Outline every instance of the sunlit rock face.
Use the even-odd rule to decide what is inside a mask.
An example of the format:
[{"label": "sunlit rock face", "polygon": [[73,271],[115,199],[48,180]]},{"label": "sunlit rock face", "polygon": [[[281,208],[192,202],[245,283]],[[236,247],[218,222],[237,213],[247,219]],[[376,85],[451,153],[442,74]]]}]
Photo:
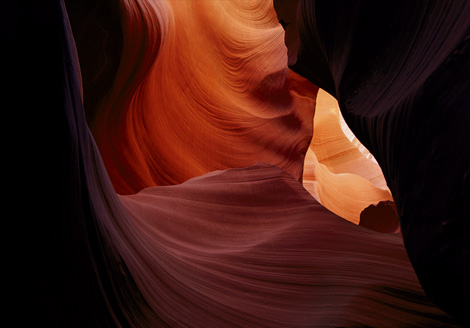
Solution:
[{"label": "sunlit rock face", "polygon": [[[382,201],[393,201],[380,168],[374,159],[354,137],[347,137],[351,132],[342,127],[342,120],[337,101],[323,90],[318,92],[314,123],[314,135],[306,155],[303,178],[303,185],[321,204],[336,214],[354,223],[358,224],[363,210],[372,204],[377,204]],[[376,215],[377,222],[383,220],[380,215]]]},{"label": "sunlit rock face", "polygon": [[[251,165],[257,161],[271,163],[284,169],[300,181],[304,177],[304,186],[326,207],[347,220],[358,223],[361,211],[368,206],[391,198],[378,165],[364,158],[339,129],[337,120],[338,106],[326,116],[328,104],[326,93],[322,92],[314,130],[313,125],[317,87],[288,69],[283,32],[271,3],[264,1],[201,2],[196,5],[186,1],[151,4],[125,1],[123,9],[122,32],[112,27],[119,23],[113,16],[102,13],[104,5],[94,5],[97,9],[83,19],[76,19],[79,49],[86,67],[85,90],[91,89],[89,97],[85,91],[85,103],[89,104],[88,117],[115,189],[120,194],[134,193],[145,187],[180,183],[190,178],[219,169]],[[101,56],[104,68],[96,69],[95,49],[86,46],[99,41],[86,41],[91,37],[87,20],[95,21],[97,15],[107,31]],[[104,90],[100,99],[96,99],[96,81],[105,81],[113,78],[115,83]],[[121,58],[119,67],[113,70],[113,61],[104,59],[115,56]],[[316,164],[315,153],[328,168]],[[338,137],[325,137],[325,131]],[[312,150],[304,157],[311,142]],[[94,39],[104,39],[97,34]],[[311,141],[313,130],[316,137]],[[304,166],[309,170],[304,175]],[[123,50],[117,51],[119,44]],[[345,177],[344,172],[352,173]]]},{"label": "sunlit rock face", "polygon": [[[271,163],[284,169],[299,181],[304,177],[304,186],[326,207],[347,220],[358,223],[361,211],[368,206],[391,198],[378,165],[366,159],[339,129],[337,105],[331,110],[326,93],[322,91],[314,130],[313,118],[318,87],[288,69],[283,30],[269,1],[202,1],[197,4],[186,1],[159,2],[155,5],[130,1],[123,3],[121,34],[114,27],[117,23],[112,15],[101,13],[103,5],[95,5],[96,9],[84,19],[77,19],[76,27],[79,43],[79,53],[83,53],[86,69],[85,90],[92,90],[89,102],[88,117],[109,174],[117,192],[121,194],[133,193],[150,186],[175,184],[214,170],[251,165],[257,161]],[[87,20],[97,19],[105,21],[100,25],[108,27],[102,57],[121,57],[120,66],[113,70],[113,61],[102,59],[104,69],[96,69],[95,50],[88,47],[90,35]],[[97,82],[111,79],[115,82],[99,99],[95,99]],[[113,47],[107,39],[122,40],[122,51],[118,51],[119,41]],[[311,143],[313,130],[316,137]],[[318,165],[315,156],[320,156]]]},{"label": "sunlit rock face", "polygon": [[[28,282],[34,285],[35,326],[65,327],[243,327],[458,326],[455,320],[437,307],[424,292],[418,278],[406,252],[396,220],[391,194],[384,181],[390,185],[405,236],[412,231],[404,218],[407,200],[391,172],[403,172],[388,162],[407,152],[381,154],[372,141],[366,144],[384,170],[385,181],[372,157],[345,131],[337,107],[316,84],[337,97],[346,122],[350,122],[338,93],[332,92],[337,73],[313,84],[312,72],[321,77],[330,67],[304,65],[303,76],[288,69],[288,63],[306,64],[296,56],[303,53],[305,43],[296,40],[289,50],[284,47],[284,34],[271,1],[122,1],[110,2],[53,2],[12,7],[11,18],[16,22],[6,32],[19,38],[8,51],[18,52],[18,76],[14,85],[23,96],[16,99],[36,118],[39,106],[45,105],[43,124],[38,124],[29,141],[42,151],[30,168],[33,176],[23,189],[27,228],[34,231],[29,254],[20,260],[28,263]],[[364,125],[354,131],[361,141],[371,128],[379,136],[383,133],[363,119]],[[326,11],[322,16],[326,25],[339,13]],[[440,297],[432,298],[447,311],[458,316]],[[24,97],[26,75],[35,87]],[[287,18],[282,23],[287,30],[292,22]],[[299,23],[297,30],[301,36],[306,31]],[[340,11],[339,18],[354,11]],[[428,195],[423,188],[417,198]],[[455,20],[454,32],[462,25]],[[462,48],[454,56],[466,54]],[[296,28],[285,35],[296,35]],[[70,28],[67,11],[73,20]],[[464,89],[455,89],[455,97]]]},{"label": "sunlit rock face", "polygon": [[[300,181],[302,174],[303,160],[311,138],[315,98],[318,88],[288,69],[283,30],[269,1],[166,1],[144,2],[129,1],[122,4],[122,49],[120,65],[115,73],[114,83],[108,94],[104,96],[91,121],[91,127],[117,193],[126,194],[133,193],[149,186],[175,184],[217,169],[248,166],[260,160],[280,166]],[[299,84],[303,84],[301,92],[297,90]]]},{"label": "sunlit rock face", "polygon": [[470,191],[469,177],[470,169],[470,147],[469,82],[468,78],[470,70],[469,50],[470,4],[466,1],[443,1],[428,3],[401,1],[385,4],[371,2],[313,1],[274,1],[279,18],[297,26],[295,35],[286,32],[286,44],[301,43],[294,47],[297,57],[293,69],[338,99],[345,120],[357,137],[372,153],[381,167],[396,204],[406,247],[412,263],[427,293],[442,308],[468,324],[470,303],[470,249],[469,245]]}]

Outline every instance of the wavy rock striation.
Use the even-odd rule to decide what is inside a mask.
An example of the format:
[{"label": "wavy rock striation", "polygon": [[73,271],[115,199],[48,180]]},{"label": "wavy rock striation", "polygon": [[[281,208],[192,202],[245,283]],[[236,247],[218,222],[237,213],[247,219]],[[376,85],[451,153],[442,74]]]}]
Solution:
[{"label": "wavy rock striation", "polygon": [[[28,144],[21,147],[22,157],[13,154],[7,158],[29,165],[12,171],[20,190],[14,195],[22,203],[15,210],[22,215],[18,227],[7,231],[25,251],[16,256],[25,267],[14,288],[27,285],[16,304],[22,315],[14,318],[17,325],[30,318],[35,322],[27,326],[69,327],[229,327],[376,326],[380,327],[413,326],[454,326],[455,322],[432,303],[424,293],[407,256],[400,234],[378,232],[349,222],[329,211],[312,198],[299,181],[302,171],[262,164],[208,173],[177,185],[148,187],[127,195],[116,193],[116,179],[122,179],[124,188],[139,186],[141,178],[153,174],[145,170],[134,177],[134,170],[151,166],[139,156],[154,157],[146,138],[138,139],[133,133],[153,124],[159,115],[138,116],[153,106],[134,106],[137,102],[153,104],[148,87],[154,79],[165,82],[158,74],[150,76],[165,48],[170,46],[175,20],[187,17],[189,26],[201,17],[174,14],[204,2],[162,1],[133,3],[122,0],[119,15],[112,11],[108,20],[100,21],[100,12],[88,12],[87,19],[107,31],[118,15],[125,27],[107,40],[105,31],[98,35],[105,39],[103,53],[110,54],[108,46],[117,40],[120,60],[104,61],[104,76],[88,67],[95,77],[106,78],[93,80],[107,90],[105,95],[97,93],[89,98],[90,76],[83,78],[85,87],[81,87],[80,52],[76,54],[74,40],[63,1],[34,4],[15,3],[8,8],[14,22],[6,32],[14,41],[8,45],[9,62],[16,72],[10,81],[17,94],[10,94],[20,107],[21,127]],[[275,120],[255,132],[263,134],[269,128],[283,134],[289,126],[293,131],[285,139],[301,137],[307,150],[309,139],[304,139],[312,114],[312,96],[299,96],[312,86],[298,75],[280,71],[281,59],[276,58],[273,71],[257,74],[254,84],[232,86],[248,90],[241,103],[259,104],[239,115],[255,120]],[[217,5],[229,6],[212,12],[215,18],[244,16],[244,6],[255,14],[264,27],[264,3],[220,1]],[[105,117],[109,134],[103,137],[118,154],[116,169],[110,169],[109,158],[117,154],[101,154],[102,149],[95,144],[96,127]],[[289,113],[303,110],[296,102],[307,103],[310,120],[300,127]],[[291,87],[292,104],[286,104],[278,74],[285,76]],[[282,109],[271,104],[266,90],[275,90]],[[85,115],[83,102],[99,104],[98,110]],[[405,228],[410,229],[403,217],[403,197],[396,205]],[[192,167],[196,158],[186,154],[189,148],[182,148]],[[185,118],[195,114],[192,110],[181,107]],[[128,143],[112,138],[121,134],[128,137]],[[134,114],[122,123],[121,118],[129,114],[129,107]],[[134,154],[119,153],[121,145]],[[270,32],[282,37],[277,26]],[[18,267],[16,263],[5,267],[8,271]],[[203,117],[200,122],[217,120]],[[158,173],[173,172],[171,167]],[[185,81],[192,83],[186,71]],[[291,167],[300,167],[301,159]]]},{"label": "wavy rock striation", "polygon": [[[378,165],[365,158],[343,134],[338,123],[337,105],[331,110],[322,90],[315,126],[315,137],[305,158],[312,135],[312,121],[318,87],[286,68],[286,51],[280,26],[277,22],[271,2],[262,1],[200,1],[197,6],[186,1],[160,1],[156,4],[126,1],[113,6],[98,2],[88,14],[76,9],[78,4],[72,3],[72,23],[78,38],[78,52],[86,69],[84,73],[85,102],[89,121],[114,186],[119,194],[131,194],[149,186],[177,184],[210,171],[232,167],[244,167],[258,161],[271,163],[285,169],[297,179],[302,180],[309,191],[326,207],[347,220],[358,223],[361,211],[368,206],[391,198]],[[92,44],[105,42],[98,57]],[[122,23],[113,15],[118,5],[123,16]],[[112,66],[114,57],[122,58],[117,69]],[[98,21],[100,26],[95,36],[90,31]],[[97,85],[104,91],[97,97]],[[109,79],[114,81],[111,86],[104,85]],[[97,70],[97,60],[104,67]],[[319,165],[314,154],[321,156]]]},{"label": "wavy rock striation", "polygon": [[276,166],[259,163],[251,167],[213,172],[190,180],[180,185],[148,188],[134,195],[121,196],[120,200],[132,219],[129,223],[133,247],[121,253],[145,298],[153,309],[171,326],[204,327],[210,326],[271,327],[330,327],[359,326],[394,327],[408,325],[428,326],[453,325],[451,321],[425,297],[410,264],[399,235],[378,233],[355,225],[331,213],[313,199],[307,191],[291,176]]},{"label": "wavy rock striation", "polygon": [[[266,1],[132,1],[120,2],[122,39],[121,61],[108,94],[103,97],[91,120],[91,128],[116,191],[121,194],[132,194],[148,186],[176,184],[214,170],[251,165],[259,160],[280,166],[299,180],[302,176],[304,156],[311,138],[315,96],[318,88],[289,70],[286,65],[286,51],[283,41],[283,31],[277,20],[272,5]],[[298,84],[310,85],[299,95]]]}]

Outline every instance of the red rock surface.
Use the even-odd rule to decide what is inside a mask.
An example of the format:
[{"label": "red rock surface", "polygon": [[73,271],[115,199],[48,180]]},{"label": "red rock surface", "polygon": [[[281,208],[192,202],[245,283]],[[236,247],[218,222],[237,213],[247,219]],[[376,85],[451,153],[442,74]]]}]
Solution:
[{"label": "red rock surface", "polygon": [[[12,237],[15,262],[5,264],[5,271],[15,273],[14,279],[5,278],[18,298],[7,298],[22,314],[6,311],[16,325],[58,327],[339,327],[455,326],[468,320],[468,181],[469,117],[468,3],[463,1],[415,2],[401,1],[379,5],[371,2],[300,1],[301,7],[277,18],[270,1],[121,1],[113,2],[49,2],[5,4],[6,64],[7,97],[15,100],[15,119],[6,121],[22,132],[15,152],[5,151],[7,162],[14,163],[5,172],[16,180],[8,192],[20,201],[7,221],[19,226],[3,230]],[[336,97],[345,121],[379,163],[400,217],[401,233],[377,232],[389,223],[376,220],[373,206],[382,192],[390,197],[376,168],[360,146],[340,132],[339,116],[327,110],[323,119],[333,137],[319,133],[315,141],[314,105],[318,86]],[[324,196],[319,204],[300,182],[309,144],[315,153],[313,175],[306,175],[315,186],[311,194]],[[352,214],[338,216],[327,208],[342,209],[354,203]],[[285,26],[288,50],[283,46],[284,34],[278,20]],[[340,208],[338,199],[353,196]],[[361,207],[364,219],[356,219]]]}]

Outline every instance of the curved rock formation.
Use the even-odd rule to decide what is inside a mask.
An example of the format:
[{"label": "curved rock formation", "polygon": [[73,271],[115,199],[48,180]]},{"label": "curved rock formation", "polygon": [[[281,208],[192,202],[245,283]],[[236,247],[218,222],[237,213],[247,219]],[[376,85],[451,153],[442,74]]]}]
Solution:
[{"label": "curved rock formation", "polygon": [[121,194],[131,194],[150,186],[176,184],[214,170],[251,165],[258,160],[278,165],[300,180],[302,175],[304,155],[310,142],[315,98],[318,88],[304,79],[302,84],[310,84],[299,97],[296,87],[298,83],[286,66],[286,51],[283,41],[283,31],[276,18],[272,5],[265,1],[198,1],[123,1],[121,5],[123,40],[121,61],[109,94],[104,96],[93,118],[91,127],[116,191]]},{"label": "curved rock formation", "polygon": [[149,305],[172,327],[333,327],[356,326],[394,327],[406,325],[429,326],[452,325],[451,321],[425,298],[407,257],[399,235],[378,233],[355,225],[336,216],[317,203],[302,186],[289,175],[277,167],[260,163],[247,168],[216,171],[175,186],[146,188],[137,194],[119,197],[132,220],[128,221],[132,248],[125,248],[121,253]]},{"label": "curved rock formation", "polygon": [[[83,105],[91,84],[81,89],[80,54],[75,52],[74,41],[63,1],[30,4],[14,3],[8,7],[12,23],[7,31],[8,64],[14,69],[10,82],[16,93],[10,94],[20,107],[18,120],[27,141],[18,146],[23,157],[13,153],[6,157],[29,166],[12,169],[19,190],[14,196],[21,201],[15,213],[21,213],[18,227],[6,230],[24,250],[14,256],[21,260],[6,266],[7,271],[23,263],[22,274],[13,286],[21,301],[15,304],[22,313],[14,317],[17,325],[30,318],[35,322],[28,326],[69,327],[231,327],[235,325],[259,327],[346,326],[455,326],[455,322],[432,303],[424,293],[409,261],[399,234],[380,233],[348,222],[327,210],[312,198],[299,181],[302,172],[278,168],[271,163],[208,173],[177,185],[149,187],[131,195],[117,195],[112,170],[108,172],[87,122]],[[117,67],[114,59],[104,65],[105,74],[115,75],[112,87],[108,79],[94,81],[106,89],[107,95],[95,94],[90,103],[103,104],[110,100],[119,110],[108,117],[112,121],[109,140],[119,131],[126,135],[134,130],[118,129],[117,124],[134,100],[147,102],[146,79],[172,30],[176,9],[170,4],[181,3],[181,9],[203,2],[164,1],[132,3],[123,1],[119,3],[123,25],[135,26],[122,30],[122,52],[116,55],[131,64]],[[284,84],[280,82],[275,64],[274,76],[259,73],[255,84],[246,83],[248,103],[256,103],[249,115],[250,119],[278,120],[256,131],[261,134],[269,128],[282,134],[289,127],[300,134],[298,121],[288,114],[282,119],[276,116],[276,102],[285,110]],[[288,74],[292,98],[309,104],[308,115],[313,115],[308,88],[313,86],[297,74]],[[238,15],[245,10],[262,13],[263,3],[230,1],[224,15]],[[122,178],[127,186],[138,186],[140,178],[125,167]],[[95,12],[87,17],[105,30],[118,15],[114,10],[106,24],[97,20]],[[87,116],[94,128],[106,112],[92,112]],[[138,149],[148,141],[130,138],[131,144]],[[155,121],[138,121],[136,114],[129,121],[137,120],[140,128]],[[265,97],[267,90],[275,90],[273,97]],[[128,41],[132,41],[138,48],[129,48]],[[131,106],[135,114],[143,108]],[[110,40],[120,40],[119,32]],[[25,291],[15,289],[24,285]]]},{"label": "curved rock formation", "polygon": [[[156,5],[128,1],[121,4],[123,18],[121,34],[109,27],[119,23],[103,13],[103,4],[97,4],[91,14],[76,14],[74,27],[78,35],[79,51],[84,59],[86,91],[93,90],[89,97],[85,92],[85,103],[89,104],[88,117],[112,181],[119,194],[130,194],[149,186],[175,184],[216,169],[247,166],[259,161],[275,164],[285,169],[297,179],[306,178],[304,184],[319,201],[340,216],[358,224],[361,210],[372,204],[391,198],[378,165],[364,158],[339,129],[337,108],[332,112],[326,109],[329,105],[322,91],[315,126],[315,137],[311,149],[320,157],[320,162],[327,165],[327,170],[316,164],[315,154],[305,154],[312,135],[312,123],[317,87],[286,68],[285,49],[281,30],[269,2],[202,2],[195,6],[186,1],[160,2]],[[98,71],[92,59],[96,55],[86,42],[91,36],[86,28],[88,20],[101,23],[109,40],[123,40],[120,66],[113,72],[110,63]],[[111,79],[115,82],[102,94],[99,100],[95,99],[97,82]],[[109,44],[103,48],[100,63],[116,55]],[[103,41],[98,34],[92,44]],[[324,131],[339,137],[324,137]],[[360,175],[380,188],[375,188]],[[304,165],[310,171],[303,174]],[[339,174],[345,172],[360,176]],[[197,38],[191,35],[197,31]]]},{"label": "curved rock formation", "polygon": [[442,1],[420,2],[396,1],[385,4],[368,1],[353,2],[335,1],[276,1],[274,2],[279,18],[286,27],[286,44],[293,49],[292,69],[336,97],[346,122],[358,138],[376,158],[381,167],[396,204],[406,248],[425,291],[438,305],[462,321],[468,323],[470,303],[470,231],[469,227],[470,207],[470,156],[467,150],[470,149],[469,80],[470,4],[466,1]]}]

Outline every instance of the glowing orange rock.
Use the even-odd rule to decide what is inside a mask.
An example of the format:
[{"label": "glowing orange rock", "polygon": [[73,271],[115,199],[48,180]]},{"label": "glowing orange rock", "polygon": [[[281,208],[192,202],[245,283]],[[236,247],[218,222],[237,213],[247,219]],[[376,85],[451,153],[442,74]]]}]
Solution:
[{"label": "glowing orange rock", "polygon": [[[127,1],[123,3],[126,16],[123,20],[124,50],[114,87],[100,109],[92,128],[109,174],[116,191],[121,194],[132,194],[148,186],[177,184],[215,170],[252,165],[256,162],[267,162],[281,167],[298,180],[304,179],[304,185],[324,206],[345,219],[358,223],[361,211],[368,206],[391,198],[378,165],[365,157],[342,132],[337,108],[322,90],[313,124],[317,87],[287,68],[287,52],[284,42],[284,34],[271,4],[264,1],[173,1],[153,3]],[[304,166],[304,161],[313,130],[315,135]]]},{"label": "glowing orange rock", "polygon": [[377,163],[367,156],[367,150],[354,138],[349,139],[346,135],[341,124],[341,118],[338,105],[335,99],[322,90],[318,93],[314,124],[314,131],[313,138],[306,156],[303,183],[306,189],[324,206],[336,214],[358,225],[362,210],[372,204],[376,204],[382,201],[392,201],[393,199],[388,189],[380,168]]},{"label": "glowing orange rock", "polygon": [[124,25],[124,53],[112,93],[104,103],[92,128],[111,179],[118,193],[129,194],[148,186],[176,184],[214,170],[232,167],[243,167],[261,161],[280,166],[300,181],[302,175],[303,161],[311,136],[315,94],[318,88],[303,79],[310,86],[308,92],[298,95],[295,90],[297,82],[292,76],[297,75],[288,70],[284,34],[271,4],[265,1],[179,1],[157,2],[152,5],[130,1],[126,3]]}]

